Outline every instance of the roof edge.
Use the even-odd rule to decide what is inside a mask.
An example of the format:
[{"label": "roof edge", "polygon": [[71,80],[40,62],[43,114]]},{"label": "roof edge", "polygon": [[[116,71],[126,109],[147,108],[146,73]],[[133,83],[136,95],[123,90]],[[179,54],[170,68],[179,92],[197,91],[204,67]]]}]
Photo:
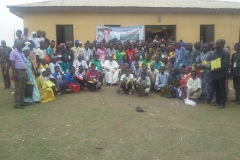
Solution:
[{"label": "roof edge", "polygon": [[22,7],[9,7],[10,12],[22,18],[21,14],[29,12],[39,12],[37,13],[46,12],[51,12],[51,13],[55,12],[59,12],[60,10],[66,12],[91,12],[120,13],[169,13],[177,13],[181,12],[190,13],[240,13],[240,9],[224,9],[202,8],[168,8],[148,7],[123,7],[125,8],[119,7],[88,7],[84,6],[78,7],[80,6],[74,7],[70,6],[66,7],[67,6],[62,7],[58,7],[54,6],[55,7],[32,7],[28,8]]}]

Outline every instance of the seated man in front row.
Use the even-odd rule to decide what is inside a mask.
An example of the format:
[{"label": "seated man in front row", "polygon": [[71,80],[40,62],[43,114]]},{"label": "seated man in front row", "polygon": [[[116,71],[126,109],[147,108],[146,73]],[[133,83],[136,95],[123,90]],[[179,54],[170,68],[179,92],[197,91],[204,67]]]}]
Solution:
[{"label": "seated man in front row", "polygon": [[142,96],[142,94],[148,95],[148,94],[150,91],[151,83],[150,78],[146,76],[146,72],[142,72],[141,75],[142,76],[138,78],[136,82],[136,89],[139,94],[139,96]]},{"label": "seated man in front row", "polygon": [[[119,87],[117,93],[119,93],[120,95],[120,93],[124,94],[128,92],[129,92],[130,96],[134,90],[133,77],[134,79],[133,74],[130,74],[130,70],[128,69],[126,69],[125,72],[126,73],[122,75],[120,79]],[[120,91],[121,87],[123,91],[121,93]]]},{"label": "seated man in front row", "polygon": [[80,84],[81,88],[82,90],[82,88],[86,83],[86,72],[84,71],[84,67],[83,66],[79,66],[79,69],[75,72],[75,76],[76,80],[75,78],[76,82],[78,82]]},{"label": "seated man in front row", "polygon": [[73,91],[78,92],[80,88],[79,84],[75,81],[75,68],[73,65],[70,69],[70,70],[64,77],[64,81],[67,88],[66,91],[69,91],[69,93],[72,93]]},{"label": "seated man in front row", "polygon": [[189,78],[188,82],[187,83],[187,99],[190,99],[194,101],[198,99],[200,96],[202,92],[201,85],[202,87],[202,84],[201,79],[196,76],[196,70],[192,70],[191,73],[191,77],[193,78]]},{"label": "seated man in front row", "polygon": [[118,63],[114,60],[113,61],[113,57],[114,56],[110,55],[108,56],[109,60],[106,60],[104,63],[104,67],[106,68],[107,72],[105,75],[105,81],[106,81],[108,86],[114,85],[114,87],[117,83],[118,79],[118,67],[119,67]]},{"label": "seated man in front row", "polygon": [[160,69],[160,72],[157,74],[156,79],[155,85],[154,87],[158,92],[160,89],[160,94],[162,97],[165,96],[166,92],[166,87],[168,78],[168,74],[169,73],[165,72],[165,67],[162,66]]}]

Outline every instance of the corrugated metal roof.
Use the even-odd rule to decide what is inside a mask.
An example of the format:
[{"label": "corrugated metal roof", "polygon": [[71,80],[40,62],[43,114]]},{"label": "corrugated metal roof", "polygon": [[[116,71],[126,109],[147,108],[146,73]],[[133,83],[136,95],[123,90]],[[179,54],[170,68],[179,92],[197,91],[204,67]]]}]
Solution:
[{"label": "corrugated metal roof", "polygon": [[51,1],[45,1],[41,2],[24,4],[20,5],[14,5],[8,6],[8,8],[12,8],[16,7],[20,8],[24,7],[28,8],[35,7],[51,7],[55,6],[62,7],[85,7],[83,6],[90,7],[136,7],[136,8],[140,7],[161,8],[196,8],[217,9],[240,9],[240,3],[234,2],[228,2],[213,0],[53,0]]}]

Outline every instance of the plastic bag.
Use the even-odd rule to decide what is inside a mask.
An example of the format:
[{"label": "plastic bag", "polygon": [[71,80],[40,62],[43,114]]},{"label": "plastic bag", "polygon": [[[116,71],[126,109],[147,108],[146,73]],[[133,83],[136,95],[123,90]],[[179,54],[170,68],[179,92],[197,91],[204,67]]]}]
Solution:
[{"label": "plastic bag", "polygon": [[189,106],[196,106],[196,103],[192,100],[185,100],[184,103]]}]

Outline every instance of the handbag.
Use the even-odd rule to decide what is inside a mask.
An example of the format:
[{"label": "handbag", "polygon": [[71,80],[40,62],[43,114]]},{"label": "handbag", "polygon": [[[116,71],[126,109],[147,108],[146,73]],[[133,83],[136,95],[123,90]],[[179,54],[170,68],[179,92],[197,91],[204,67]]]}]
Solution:
[{"label": "handbag", "polygon": [[28,82],[26,83],[25,96],[26,97],[32,97],[34,85],[32,83]]}]

